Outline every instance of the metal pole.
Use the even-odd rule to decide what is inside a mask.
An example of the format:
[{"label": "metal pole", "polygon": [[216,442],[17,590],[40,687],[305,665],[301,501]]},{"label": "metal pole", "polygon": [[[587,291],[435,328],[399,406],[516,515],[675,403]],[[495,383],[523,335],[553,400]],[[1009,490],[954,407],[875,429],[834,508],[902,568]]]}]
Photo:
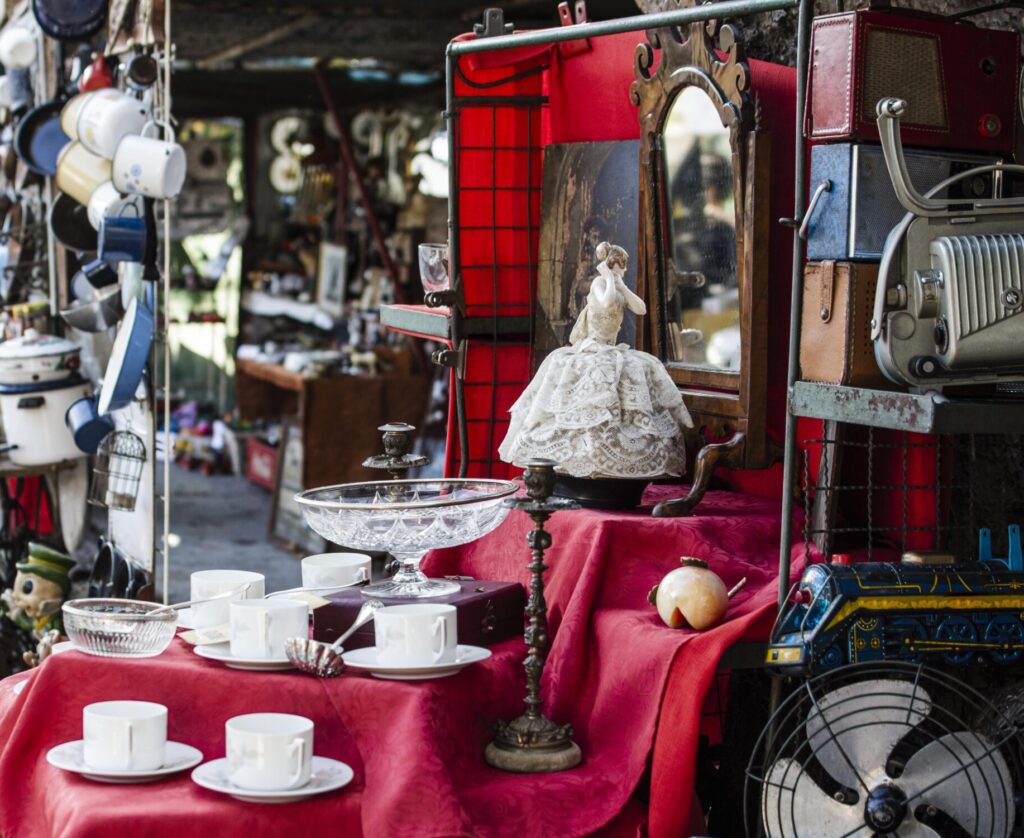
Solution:
[{"label": "metal pole", "polygon": [[688,23],[737,17],[790,8],[800,5],[801,0],[726,0],[716,3],[647,15],[640,15],[606,21],[587,23],[449,43],[448,53],[453,56],[517,47],[543,45],[635,31],[644,31],[669,26],[679,26]]},{"label": "metal pole", "polygon": [[[780,543],[778,607],[782,609],[788,596],[792,542],[793,486],[797,456],[796,417],[789,408],[789,398],[799,374],[799,348],[802,306],[803,262],[804,251],[803,242],[794,229],[787,390],[787,405],[782,493],[782,513]],[[812,0],[800,0],[798,22],[796,66],[796,102],[794,200],[793,218],[802,219],[806,195],[806,148],[803,137],[804,108],[808,70],[808,53],[811,20],[813,15]]]},{"label": "metal pole", "polygon": [[[446,51],[446,107],[444,115],[446,124],[448,152],[449,208],[448,226],[449,240],[449,275],[456,292],[456,299],[450,307],[449,328],[453,351],[458,352],[461,338],[461,282],[459,270],[458,174],[456,170],[456,158],[457,154],[456,133],[457,121],[455,109],[455,66],[457,59],[450,43]],[[468,428],[465,415],[464,388],[460,368],[455,367],[450,374],[456,409],[456,426],[459,442],[459,463],[457,475],[461,479],[466,476],[468,465]]]},{"label": "metal pole", "polygon": [[[170,603],[170,512],[171,496],[170,471],[172,458],[171,441],[171,352],[169,343],[170,315],[169,307],[171,284],[171,221],[172,201],[164,200],[163,302],[163,393],[164,397],[163,408],[163,513],[161,541],[162,545],[162,589],[164,605]],[[171,28],[171,0],[167,0],[164,11],[164,114],[167,124],[171,125],[171,54],[174,49]],[[154,432],[153,459],[155,464],[155,436]],[[150,424],[155,430],[155,416]]]}]

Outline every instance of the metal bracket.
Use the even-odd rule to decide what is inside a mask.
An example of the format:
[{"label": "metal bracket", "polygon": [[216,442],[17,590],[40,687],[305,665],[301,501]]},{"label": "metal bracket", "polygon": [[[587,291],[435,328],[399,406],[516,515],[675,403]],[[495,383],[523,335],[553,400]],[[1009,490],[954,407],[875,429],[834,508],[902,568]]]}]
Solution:
[{"label": "metal bracket", "polygon": [[461,341],[457,347],[436,349],[432,354],[431,358],[434,364],[452,369],[458,379],[464,379],[466,355],[466,348],[465,341]]},{"label": "metal bracket", "polygon": [[811,198],[806,211],[801,219],[789,218],[783,218],[779,219],[779,223],[790,228],[797,228],[797,234],[800,239],[804,240],[808,239],[809,225],[812,217],[823,194],[832,190],[832,180],[823,180],[816,188]]},{"label": "metal bracket", "polygon": [[[586,0],[575,0],[575,16],[571,10],[569,0],[564,0],[557,5],[561,26],[569,26],[587,23],[587,15]],[[578,39],[576,40],[562,42],[558,44],[559,52],[564,59],[587,52],[591,49],[589,39]]]},{"label": "metal bracket", "polygon": [[504,22],[503,10],[499,8],[487,8],[484,12],[482,23],[474,24],[474,33],[477,38],[488,38],[503,35],[512,34],[514,30],[514,24]]}]

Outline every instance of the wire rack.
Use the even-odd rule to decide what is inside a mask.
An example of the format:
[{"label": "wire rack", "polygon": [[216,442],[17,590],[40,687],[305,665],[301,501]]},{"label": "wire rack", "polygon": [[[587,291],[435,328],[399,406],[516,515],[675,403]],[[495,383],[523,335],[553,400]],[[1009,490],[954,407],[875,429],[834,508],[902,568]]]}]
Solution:
[{"label": "wire rack", "polygon": [[99,445],[90,486],[89,503],[112,510],[132,512],[135,507],[144,466],[146,462],[146,445],[140,437],[130,431],[114,431],[107,435]]},{"label": "wire rack", "polygon": [[996,555],[1006,555],[1006,526],[1024,520],[1024,500],[1013,491],[1024,463],[1024,440],[1019,437],[972,435],[931,436],[826,423],[823,436],[803,440],[801,485],[804,508],[803,536],[806,549],[815,546],[828,560],[836,553],[850,553],[867,560],[893,560],[906,550],[948,550],[961,559],[976,557],[979,527],[991,527]]}]

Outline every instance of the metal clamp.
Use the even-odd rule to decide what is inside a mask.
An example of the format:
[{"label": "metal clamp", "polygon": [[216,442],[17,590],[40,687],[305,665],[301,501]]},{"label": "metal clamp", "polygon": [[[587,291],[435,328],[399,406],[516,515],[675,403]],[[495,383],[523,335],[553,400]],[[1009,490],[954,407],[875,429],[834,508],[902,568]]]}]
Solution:
[{"label": "metal clamp", "polygon": [[465,371],[466,351],[465,343],[463,340],[457,347],[436,349],[432,354],[431,359],[435,365],[451,368],[455,372],[457,379],[463,379]]},{"label": "metal clamp", "polygon": [[484,12],[482,23],[474,24],[474,33],[477,38],[486,38],[512,34],[514,30],[514,24],[504,22],[503,10],[499,8],[487,8]]}]

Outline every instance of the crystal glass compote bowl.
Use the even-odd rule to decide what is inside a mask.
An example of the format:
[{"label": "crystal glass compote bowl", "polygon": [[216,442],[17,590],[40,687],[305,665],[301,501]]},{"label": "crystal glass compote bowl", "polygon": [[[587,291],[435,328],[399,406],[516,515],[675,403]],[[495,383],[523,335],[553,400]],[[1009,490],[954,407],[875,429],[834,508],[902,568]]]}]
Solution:
[{"label": "crystal glass compote bowl", "polygon": [[369,585],[361,591],[368,597],[420,598],[443,596],[459,592],[460,586],[452,581],[427,578],[417,567],[427,550],[466,544],[494,530],[505,518],[510,510],[503,502],[517,491],[519,484],[511,481],[480,479],[424,479],[383,481],[338,485],[309,490],[296,495],[308,525],[318,534],[332,543],[355,549],[390,552],[402,565],[391,579]]}]

